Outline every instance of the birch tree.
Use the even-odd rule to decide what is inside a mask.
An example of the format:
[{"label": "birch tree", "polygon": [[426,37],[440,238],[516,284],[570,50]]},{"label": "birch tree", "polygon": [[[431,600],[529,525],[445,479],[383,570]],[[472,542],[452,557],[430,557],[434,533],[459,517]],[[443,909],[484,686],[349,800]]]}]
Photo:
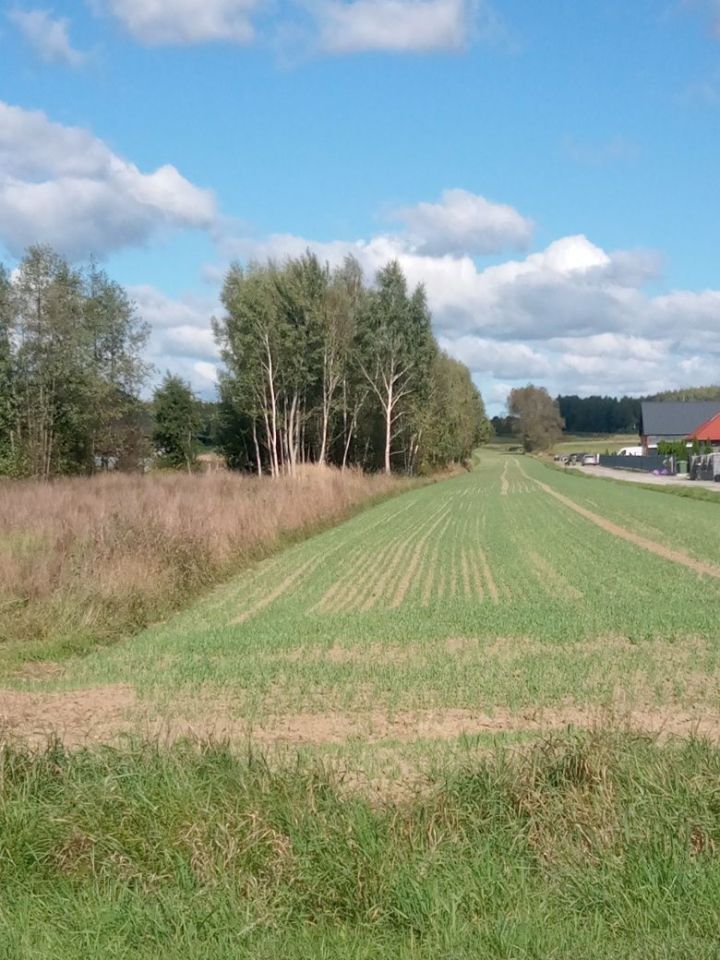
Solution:
[{"label": "birch tree", "polygon": [[397,261],[392,261],[378,273],[375,290],[371,295],[359,338],[360,364],[362,372],[382,411],[384,434],[383,467],[386,474],[392,471],[393,442],[398,431],[406,402],[418,388],[429,360],[432,338],[424,294],[420,288],[409,298],[405,277]]}]

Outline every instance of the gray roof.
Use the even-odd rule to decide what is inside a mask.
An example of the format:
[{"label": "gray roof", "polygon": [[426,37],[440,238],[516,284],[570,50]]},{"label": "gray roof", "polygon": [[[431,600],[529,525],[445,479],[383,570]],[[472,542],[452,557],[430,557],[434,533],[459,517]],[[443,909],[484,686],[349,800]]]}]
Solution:
[{"label": "gray roof", "polygon": [[671,436],[686,437],[706,421],[720,412],[720,401],[645,401],[641,403],[642,411],[642,436]]}]

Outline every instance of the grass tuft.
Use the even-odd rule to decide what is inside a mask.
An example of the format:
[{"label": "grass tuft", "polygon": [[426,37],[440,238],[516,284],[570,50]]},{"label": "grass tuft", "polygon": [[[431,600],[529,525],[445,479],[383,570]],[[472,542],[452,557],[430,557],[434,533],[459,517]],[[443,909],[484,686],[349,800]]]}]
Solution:
[{"label": "grass tuft", "polygon": [[16,957],[154,957],[464,957],[715,957],[720,895],[720,808],[717,801],[720,749],[698,740],[659,746],[650,739],[607,732],[564,735],[519,752],[504,751],[440,770],[408,801],[378,803],[343,789],[333,770],[306,761],[274,767],[258,755],[239,759],[227,746],[179,744],[168,750],[148,741],[67,754],[56,742],[38,754],[7,744],[0,755],[0,955]]}]

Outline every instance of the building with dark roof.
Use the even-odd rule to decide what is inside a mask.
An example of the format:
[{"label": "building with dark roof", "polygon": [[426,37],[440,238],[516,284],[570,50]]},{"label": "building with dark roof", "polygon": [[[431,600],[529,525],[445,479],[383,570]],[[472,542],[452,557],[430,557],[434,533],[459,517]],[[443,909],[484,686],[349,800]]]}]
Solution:
[{"label": "building with dark roof", "polygon": [[656,449],[660,441],[678,441],[688,438],[702,425],[720,413],[720,401],[643,401],[641,405],[641,441],[646,452]]}]

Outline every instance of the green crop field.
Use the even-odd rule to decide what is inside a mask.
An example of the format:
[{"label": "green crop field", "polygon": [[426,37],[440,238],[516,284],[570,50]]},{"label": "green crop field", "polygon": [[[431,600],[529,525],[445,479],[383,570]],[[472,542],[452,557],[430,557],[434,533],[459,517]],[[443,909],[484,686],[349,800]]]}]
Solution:
[{"label": "green crop field", "polygon": [[717,701],[720,655],[716,641],[720,592],[720,540],[713,536],[716,506],[565,475],[529,458],[484,452],[473,472],[396,497],[255,567],[180,614],[127,642],[65,664],[47,678],[34,672],[16,679],[19,700],[33,716],[33,691],[54,688],[55,708],[67,703],[67,724],[73,730],[100,690],[107,699],[99,734],[137,724],[165,724],[173,731],[223,731],[234,737],[251,735],[263,744],[368,751],[368,745],[401,743],[401,754],[416,754],[416,742],[449,742],[459,735],[498,732],[515,735],[571,723],[586,724],[600,712],[640,717],[647,726],[683,726]]},{"label": "green crop field", "polygon": [[257,565],[172,618],[131,639],[63,663],[27,665],[0,693],[4,726],[37,742],[52,728],[65,741],[37,754],[9,746],[0,759],[0,957],[251,957],[372,958],[717,957],[720,922],[719,691],[720,544],[716,505],[566,474],[532,458],[484,450],[470,473],[404,493]]}]

